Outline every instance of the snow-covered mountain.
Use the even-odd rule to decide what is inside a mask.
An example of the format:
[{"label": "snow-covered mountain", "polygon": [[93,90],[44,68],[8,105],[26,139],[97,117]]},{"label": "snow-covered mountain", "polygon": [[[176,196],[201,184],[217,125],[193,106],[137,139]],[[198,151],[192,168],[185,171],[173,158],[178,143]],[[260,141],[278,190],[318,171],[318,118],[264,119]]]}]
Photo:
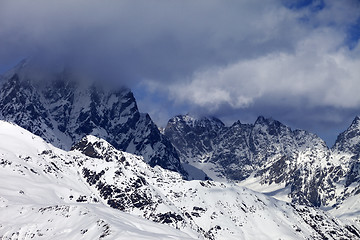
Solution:
[{"label": "snow-covered mountain", "polygon": [[[333,148],[329,149],[319,137],[306,131],[294,130],[275,120],[259,117],[254,124],[243,124],[239,121],[228,127],[216,118],[196,118],[186,115],[172,118],[165,129],[159,130],[148,115],[139,112],[134,96],[129,89],[114,87],[98,82],[90,82],[71,72],[63,71],[56,73],[51,72],[35,71],[28,61],[24,61],[0,78],[0,120],[0,145],[0,236],[5,239],[49,238],[53,239],[104,238],[115,239],[279,239],[359,239],[360,213],[359,203],[360,183],[360,118],[356,117],[351,126],[339,136]],[[183,178],[204,180],[186,181]],[[325,212],[312,206],[323,208]]]},{"label": "snow-covered mountain", "polygon": [[168,169],[180,172],[186,177],[187,174],[181,166],[177,152],[172,145],[160,132],[148,114],[139,113],[133,93],[128,89],[111,87],[99,82],[81,81],[80,77],[66,71],[62,71],[56,74],[42,71],[33,71],[30,61],[24,61],[6,74],[0,86],[0,119],[13,122],[39,136],[58,147],[68,149],[76,142],[86,135],[91,134],[105,139],[118,149],[143,156],[145,161],[152,166],[158,165]]},{"label": "snow-covered mountain", "polygon": [[339,174],[340,178],[338,190],[338,196],[335,209],[333,211],[335,215],[344,218],[350,218],[360,223],[360,210],[359,206],[360,200],[360,119],[357,115],[347,130],[340,134],[331,150],[334,159],[337,159],[340,163],[342,171]]},{"label": "snow-covered mountain", "polygon": [[329,149],[323,140],[311,133],[301,130],[293,130],[276,120],[259,117],[254,124],[243,124],[238,121],[227,128],[220,120],[212,118],[205,118],[197,119],[188,115],[180,115],[170,119],[164,133],[172,142],[179,152],[182,161],[201,169],[212,178],[220,180],[225,178],[238,181],[240,185],[247,186],[251,188],[290,202],[304,204],[317,207],[339,205],[347,196],[359,194],[359,183],[360,121],[357,117],[349,129],[340,135],[333,149]]},{"label": "snow-covered mountain", "polygon": [[349,153],[355,155],[359,155],[360,151],[360,118],[358,115],[353,121],[347,130],[342,133],[338,136],[336,141],[333,147],[332,148],[333,151],[339,153]]},{"label": "snow-covered mountain", "polygon": [[29,239],[33,238],[54,239],[201,239],[359,239],[359,232],[355,226],[343,223],[320,210],[304,206],[297,206],[283,202],[234,184],[209,181],[185,181],[179,173],[148,165],[142,158],[116,149],[104,140],[91,136],[86,136],[68,152],[54,147],[26,130],[8,122],[0,121],[0,177],[0,235],[4,239]]},{"label": "snow-covered mountain", "polygon": [[24,129],[9,123],[0,121],[0,174],[1,178],[0,185],[0,239],[7,239],[180,239],[193,239],[188,235],[168,226],[154,223],[144,219],[113,209],[102,203],[101,199],[96,192],[92,192],[88,185],[83,180],[79,171],[80,162],[88,159],[80,154],[66,152],[52,146]]}]

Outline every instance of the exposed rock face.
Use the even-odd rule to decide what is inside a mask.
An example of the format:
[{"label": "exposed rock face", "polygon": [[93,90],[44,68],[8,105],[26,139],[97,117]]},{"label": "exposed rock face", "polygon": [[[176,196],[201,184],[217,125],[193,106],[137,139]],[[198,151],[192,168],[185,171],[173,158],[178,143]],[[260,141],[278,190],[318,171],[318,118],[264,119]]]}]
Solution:
[{"label": "exposed rock face", "polygon": [[[329,205],[336,204],[347,196],[347,187],[355,182],[359,187],[359,180],[360,124],[360,120],[357,116],[350,128],[339,136],[338,140],[332,150],[328,148],[323,140],[311,133],[301,130],[293,130],[276,120],[259,117],[254,124],[243,124],[238,121],[227,128],[220,120],[213,118],[205,118],[197,119],[187,115],[173,117],[169,122],[164,132],[178,150],[182,161],[187,162],[202,169],[212,178],[225,178],[242,182],[255,182],[263,186],[269,185],[276,186],[278,190],[286,190],[288,196],[292,202],[314,206]],[[351,193],[357,192],[360,188],[356,187]]]},{"label": "exposed rock face", "polygon": [[165,168],[179,172],[186,176],[187,174],[181,166],[177,152],[172,145],[160,132],[148,114],[139,113],[135,99],[131,91],[124,88],[113,88],[102,86],[99,82],[77,81],[75,77],[65,72],[57,74],[50,74],[40,77],[29,72],[25,63],[22,63],[4,77],[0,91],[0,118],[18,124],[56,146],[66,149],[86,135],[91,134],[105,139],[118,149],[143,156],[145,161],[152,166],[159,165]]},{"label": "exposed rock face", "polygon": [[343,132],[338,136],[336,141],[332,149],[335,152],[340,152],[349,153],[355,155],[359,155],[360,151],[360,117],[356,116],[352,123],[347,130]]},{"label": "exposed rock face", "polygon": [[343,200],[349,196],[358,195],[360,192],[360,118],[358,115],[353,121],[347,130],[346,130],[339,135],[332,149],[332,150],[337,159],[338,158],[341,163],[343,167],[343,174],[345,183],[345,187],[343,191],[345,195],[339,200]]}]

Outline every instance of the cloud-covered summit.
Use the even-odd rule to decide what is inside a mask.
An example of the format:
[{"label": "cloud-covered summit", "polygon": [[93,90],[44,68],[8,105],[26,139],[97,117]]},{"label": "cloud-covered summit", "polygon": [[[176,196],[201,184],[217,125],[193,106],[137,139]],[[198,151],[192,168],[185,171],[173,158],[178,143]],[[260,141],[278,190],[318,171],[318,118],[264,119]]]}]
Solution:
[{"label": "cloud-covered summit", "polygon": [[28,56],[48,67],[68,66],[95,78],[105,78],[133,88],[139,100],[139,108],[150,113],[155,120],[162,124],[176,111],[192,111],[215,115],[225,120],[231,121],[238,119],[251,122],[259,115],[271,116],[294,127],[304,128],[325,135],[335,127],[346,126],[360,109],[360,98],[357,92],[360,88],[360,48],[359,44],[360,4],[359,0],[320,0],[288,1],[280,0],[258,1],[221,1],[217,0],[183,1],[152,0],[88,1],[47,1],[43,0],[29,1],[21,0],[17,1],[1,0],[0,5],[0,71]]}]

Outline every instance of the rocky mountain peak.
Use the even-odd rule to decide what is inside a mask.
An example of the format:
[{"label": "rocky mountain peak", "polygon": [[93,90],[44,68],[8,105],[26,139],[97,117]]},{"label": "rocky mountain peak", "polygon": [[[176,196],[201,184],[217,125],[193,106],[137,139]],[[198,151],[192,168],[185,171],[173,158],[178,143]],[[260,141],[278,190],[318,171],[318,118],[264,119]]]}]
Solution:
[{"label": "rocky mountain peak", "polygon": [[360,117],[358,116],[356,116],[347,130],[351,131],[360,129]]},{"label": "rocky mountain peak", "polygon": [[261,129],[265,128],[270,135],[276,135],[280,134],[281,131],[291,131],[291,129],[280,122],[271,118],[266,118],[262,116],[259,116],[255,122],[254,125],[254,129]]},{"label": "rocky mountain peak", "polygon": [[267,124],[267,122],[271,119],[267,119],[263,116],[259,116],[256,120],[255,122],[255,126],[257,124]]},{"label": "rocky mountain peak", "polygon": [[168,125],[170,125],[170,126],[175,124],[180,125],[185,125],[192,128],[205,128],[218,129],[224,127],[225,125],[222,121],[215,117],[206,117],[204,116],[200,117],[196,117],[189,114],[185,114],[187,115],[178,115],[172,118],[168,121]]},{"label": "rocky mountain peak", "polygon": [[360,124],[360,116],[356,116],[354,120],[352,121],[355,122],[358,124]]},{"label": "rocky mountain peak", "polygon": [[333,151],[338,152],[345,152],[357,155],[360,153],[360,117],[356,116],[352,122],[348,129],[343,132],[338,136],[336,141],[333,147],[332,148]]},{"label": "rocky mountain peak", "polygon": [[255,125],[283,125],[283,124],[276,120],[275,120],[272,118],[271,117],[267,118],[263,116],[259,116],[256,120],[254,124]]},{"label": "rocky mountain peak", "polygon": [[103,138],[117,149],[143,156],[145,161],[153,166],[158,165],[171,170],[177,171],[187,176],[181,165],[177,152],[170,142],[162,135],[148,114],[140,113],[133,94],[129,89],[120,87],[116,88],[95,81],[87,80],[69,71],[53,72],[47,71],[41,72],[24,64],[9,71],[4,80],[0,92],[0,119],[13,122],[46,140],[56,146],[68,150],[75,143],[79,142],[84,136],[91,135]]},{"label": "rocky mountain peak", "polygon": [[[293,130],[275,119],[259,116],[254,124],[242,124],[239,120],[229,127],[223,126],[214,132],[210,127],[198,131],[196,127],[189,127],[184,131],[174,122],[172,127],[165,130],[165,133],[179,151],[182,161],[188,161],[192,164],[204,170],[206,174],[213,179],[225,178],[242,182],[252,176],[256,176],[262,184],[282,184],[291,187],[290,196],[298,196],[294,201],[304,204],[319,206],[323,200],[316,191],[317,186],[310,181],[319,181],[320,174],[325,174],[322,168],[328,166],[330,153],[325,143],[317,136],[308,132],[300,130]],[[300,177],[304,181],[297,181]]]}]

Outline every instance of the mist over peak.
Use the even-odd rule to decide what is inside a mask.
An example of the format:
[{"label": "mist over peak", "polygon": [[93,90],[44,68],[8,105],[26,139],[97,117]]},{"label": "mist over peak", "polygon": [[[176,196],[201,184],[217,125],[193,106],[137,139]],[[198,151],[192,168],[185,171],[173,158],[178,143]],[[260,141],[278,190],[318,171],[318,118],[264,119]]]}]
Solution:
[{"label": "mist over peak", "polygon": [[209,1],[133,1],[123,0],[114,2],[80,1],[63,1],[55,3],[43,0],[34,2],[20,1],[1,1],[0,9],[0,73],[4,72],[12,64],[28,56],[46,69],[71,69],[85,79],[95,79],[101,83],[106,81],[133,89],[142,111],[148,112],[160,125],[164,125],[169,118],[179,113],[193,112],[220,117],[225,122],[233,122],[239,119],[243,122],[252,122],[260,115],[271,116],[296,128],[309,129],[334,142],[337,130],[346,127],[353,117],[360,112],[359,83],[360,50],[358,30],[360,15],[360,5],[358,1],[349,0],[341,1],[328,0],[322,1],[284,1],[280,0],[229,2],[215,0]]}]

